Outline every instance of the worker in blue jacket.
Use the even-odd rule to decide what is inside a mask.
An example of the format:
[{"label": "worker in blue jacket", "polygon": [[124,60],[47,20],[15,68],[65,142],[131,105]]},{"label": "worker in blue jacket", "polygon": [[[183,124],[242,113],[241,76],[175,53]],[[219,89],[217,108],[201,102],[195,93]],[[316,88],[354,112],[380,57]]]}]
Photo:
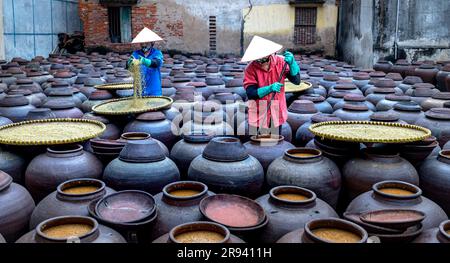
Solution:
[{"label": "worker in blue jacket", "polygon": [[132,43],[137,43],[141,44],[141,49],[134,51],[130,57],[127,63],[128,68],[134,60],[139,60],[141,64],[141,69],[142,79],[145,85],[143,88],[143,96],[158,96],[162,95],[161,82],[161,78],[160,69],[163,63],[163,57],[162,52],[154,47],[155,41],[160,41],[164,40],[155,33],[146,27],[133,39]]}]

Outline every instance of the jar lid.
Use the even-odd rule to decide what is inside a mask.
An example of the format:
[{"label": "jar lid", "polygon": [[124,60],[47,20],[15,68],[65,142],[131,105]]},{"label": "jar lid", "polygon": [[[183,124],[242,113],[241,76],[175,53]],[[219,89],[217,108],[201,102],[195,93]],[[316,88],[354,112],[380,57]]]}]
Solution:
[{"label": "jar lid", "polygon": [[51,96],[72,96],[73,94],[73,92],[71,88],[57,88],[59,89],[54,89],[49,92],[48,95]]},{"label": "jar lid", "polygon": [[44,107],[52,109],[66,109],[73,108],[76,106],[74,101],[69,99],[62,99],[59,98],[55,99],[51,99],[46,102],[43,106]]},{"label": "jar lid", "polygon": [[389,72],[386,76],[386,78],[391,79],[395,81],[401,81],[403,80],[403,76],[402,78],[401,74],[392,72],[390,74]]},{"label": "jar lid", "polygon": [[207,86],[205,82],[191,82],[186,85],[194,87],[196,88],[200,88],[207,87]]},{"label": "jar lid", "polygon": [[357,89],[357,86],[351,83],[342,83],[335,85],[334,89],[337,90],[350,90]]},{"label": "jar lid", "polygon": [[172,83],[179,83],[186,82],[190,82],[191,80],[190,78],[182,77],[176,77],[172,79]]},{"label": "jar lid", "polygon": [[320,113],[316,114],[311,117],[311,121],[314,123],[318,123],[332,121],[341,121],[341,119],[335,115],[333,114],[327,114]]},{"label": "jar lid", "polygon": [[392,88],[396,87],[396,84],[394,80],[390,79],[381,79],[376,83],[376,87],[383,88]]},{"label": "jar lid", "polygon": [[12,177],[8,174],[2,171],[0,171],[0,191],[1,191],[10,186],[10,185],[13,181]]},{"label": "jar lid", "polygon": [[418,67],[421,69],[436,69],[434,65],[425,63],[423,64],[422,64]]},{"label": "jar lid", "polygon": [[311,77],[315,77],[319,78],[324,76],[324,74],[322,72],[318,71],[311,71],[313,72],[308,72],[308,75]]},{"label": "jar lid", "polygon": [[213,138],[215,137],[214,132],[210,131],[205,131],[201,133],[192,132],[187,134],[184,134],[183,137],[184,141],[192,143],[208,143]]},{"label": "jar lid", "polygon": [[332,74],[326,74],[323,79],[326,81],[335,82],[340,80],[340,77],[336,75]]},{"label": "jar lid", "polygon": [[244,85],[243,81],[245,81],[241,78],[234,78],[236,79],[232,79],[228,81],[227,80],[226,86],[227,88],[236,87],[243,87]]},{"label": "jar lid", "polygon": [[437,93],[437,91],[432,90],[434,89],[424,88],[417,88],[413,90],[412,95],[414,97],[430,97]]},{"label": "jar lid", "polygon": [[247,159],[249,155],[246,149],[239,139],[232,137],[216,137],[211,140],[205,148],[202,155],[204,158],[212,161],[225,162],[232,162],[241,161]]},{"label": "jar lid", "polygon": [[166,118],[164,113],[160,111],[156,111],[154,112],[148,112],[140,114],[136,117],[137,120],[144,121],[156,121],[165,120]]},{"label": "jar lid", "polygon": [[96,90],[92,92],[89,97],[89,100],[103,100],[112,99],[113,97],[111,93],[109,91],[105,90]]},{"label": "jar lid", "polygon": [[429,83],[417,83],[412,86],[414,89],[421,88],[433,89],[436,87],[433,84]]},{"label": "jar lid", "polygon": [[409,96],[404,95],[400,95],[390,94],[385,97],[386,100],[395,101],[411,101],[411,97]]},{"label": "jar lid", "polygon": [[357,72],[359,73],[355,73],[353,76],[353,79],[358,80],[368,80],[370,79],[370,75],[368,73],[362,72]]},{"label": "jar lid", "polygon": [[362,102],[366,101],[366,99],[363,95],[350,93],[344,96],[344,100],[346,101],[357,102]]},{"label": "jar lid", "polygon": [[396,92],[394,88],[374,88],[373,91],[374,93],[385,94],[395,94]]},{"label": "jar lid", "polygon": [[344,98],[345,96],[346,95],[350,93],[343,91],[334,91],[336,92],[332,92],[330,95],[330,97],[337,98]]},{"label": "jar lid", "polygon": [[24,106],[29,104],[29,102],[27,98],[22,94],[16,94],[14,95],[7,95],[1,100],[0,101],[0,106],[5,107]]},{"label": "jar lid", "polygon": [[306,100],[296,100],[289,106],[288,111],[301,114],[310,114],[317,113],[318,111],[315,107],[314,103],[312,101]]},{"label": "jar lid", "polygon": [[343,105],[343,109],[345,110],[356,111],[368,111],[369,109],[367,105],[363,104],[354,104],[346,103]]},{"label": "jar lid", "polygon": [[27,89],[21,88],[23,89],[13,89],[7,92],[9,93],[6,93],[10,95],[23,94],[24,96],[28,96],[32,94],[32,91]]},{"label": "jar lid", "polygon": [[110,122],[107,118],[101,115],[98,115],[92,112],[88,112],[83,115],[82,119],[86,119],[99,121],[105,124],[109,124]]},{"label": "jar lid", "polygon": [[16,82],[17,85],[28,85],[33,84],[33,80],[32,80],[28,78],[20,78],[22,79],[17,79]]},{"label": "jar lid", "polygon": [[426,116],[434,119],[449,120],[450,120],[450,109],[448,108],[433,108],[431,109],[425,113]]},{"label": "jar lid", "polygon": [[369,76],[372,78],[384,78],[386,75],[386,73],[379,71],[376,71],[369,73]]},{"label": "jar lid", "polygon": [[64,87],[68,87],[70,86],[68,82],[64,81],[60,81],[54,80],[56,81],[52,82],[51,87],[57,88]]},{"label": "jar lid", "polygon": [[439,92],[435,94],[431,97],[434,99],[443,100],[450,100],[450,92]]},{"label": "jar lid", "polygon": [[409,85],[413,85],[417,83],[423,83],[423,81],[420,77],[416,76],[407,76],[403,81],[402,83],[405,84]]},{"label": "jar lid", "polygon": [[400,116],[398,114],[389,112],[376,112],[370,116],[371,121],[391,122],[395,122],[399,120]]},{"label": "jar lid", "polygon": [[393,108],[397,110],[404,111],[419,112],[422,110],[421,106],[417,103],[413,101],[408,101],[410,102],[399,102],[395,104],[394,104]]},{"label": "jar lid", "polygon": [[300,99],[303,100],[307,100],[311,101],[315,103],[317,102],[321,102],[325,101],[325,98],[322,96],[318,94],[306,94],[308,95],[304,95],[300,96]]},{"label": "jar lid", "polygon": [[223,80],[220,78],[211,78],[209,77],[205,79],[207,85],[210,86],[223,85],[225,84]]},{"label": "jar lid", "polygon": [[128,140],[126,144],[122,150],[119,155],[119,159],[126,162],[139,163],[145,163],[161,161],[165,159],[166,157],[160,145],[153,139],[150,138],[146,140]]}]

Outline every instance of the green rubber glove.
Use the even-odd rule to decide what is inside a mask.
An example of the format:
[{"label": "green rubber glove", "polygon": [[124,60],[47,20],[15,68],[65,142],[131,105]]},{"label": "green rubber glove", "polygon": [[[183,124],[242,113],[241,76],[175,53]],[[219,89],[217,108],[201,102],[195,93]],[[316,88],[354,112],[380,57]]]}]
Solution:
[{"label": "green rubber glove", "polygon": [[296,76],[300,71],[300,69],[296,61],[295,60],[294,56],[291,52],[287,51],[285,51],[284,56],[285,58],[285,62],[289,64],[290,68],[290,75],[292,76]]},{"label": "green rubber glove", "polygon": [[280,82],[276,82],[268,86],[262,87],[257,90],[257,95],[258,93],[259,98],[262,98],[273,92],[275,92],[279,93],[283,84],[279,83]]},{"label": "green rubber glove", "polygon": [[150,67],[152,63],[151,59],[148,59],[141,56],[140,59],[141,64],[145,65],[146,67]]},{"label": "green rubber glove", "polygon": [[134,59],[133,55],[132,57],[131,55],[127,61],[127,68],[130,67]]}]

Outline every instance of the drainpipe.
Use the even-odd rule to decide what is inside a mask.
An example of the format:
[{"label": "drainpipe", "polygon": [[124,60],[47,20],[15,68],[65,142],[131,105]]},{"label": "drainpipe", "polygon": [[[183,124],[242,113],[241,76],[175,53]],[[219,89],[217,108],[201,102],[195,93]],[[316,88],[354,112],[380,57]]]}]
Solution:
[{"label": "drainpipe", "polygon": [[395,36],[394,49],[394,55],[396,61],[398,58],[398,36],[399,22],[400,4],[400,0],[397,0],[396,20]]}]

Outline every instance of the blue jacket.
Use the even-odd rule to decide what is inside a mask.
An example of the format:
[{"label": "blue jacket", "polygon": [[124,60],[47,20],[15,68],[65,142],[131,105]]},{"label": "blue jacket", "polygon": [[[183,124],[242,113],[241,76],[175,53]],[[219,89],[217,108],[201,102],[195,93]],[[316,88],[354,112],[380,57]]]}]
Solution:
[{"label": "blue jacket", "polygon": [[145,87],[143,87],[143,96],[162,96],[161,82],[161,78],[160,69],[163,63],[163,56],[161,51],[157,49],[153,48],[152,49],[147,57],[141,50],[134,51],[132,55],[135,59],[139,59],[141,56],[155,61],[157,62],[157,67],[147,67],[141,64],[141,73],[143,77],[142,79],[145,80]]}]

